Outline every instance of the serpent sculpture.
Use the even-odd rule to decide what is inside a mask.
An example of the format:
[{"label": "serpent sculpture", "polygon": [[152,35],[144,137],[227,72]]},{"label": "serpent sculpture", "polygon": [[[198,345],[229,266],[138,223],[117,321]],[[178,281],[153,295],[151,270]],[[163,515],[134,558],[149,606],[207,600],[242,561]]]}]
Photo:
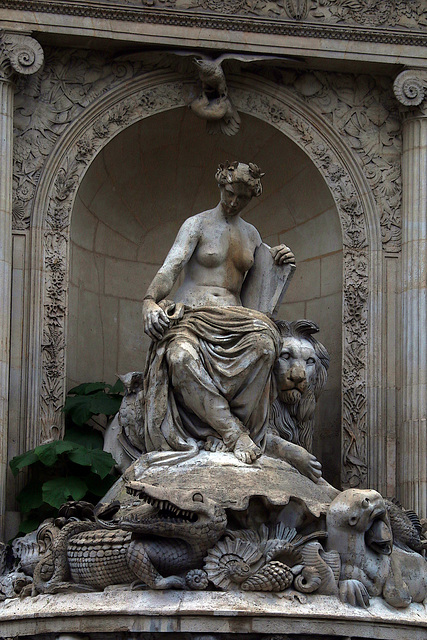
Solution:
[{"label": "serpent sculpture", "polygon": [[198,491],[173,490],[173,495],[168,495],[167,489],[131,482],[127,487],[127,492],[141,500],[141,505],[131,509],[116,519],[111,519],[120,509],[119,503],[98,510],[97,523],[83,522],[72,522],[64,526],[54,543],[52,548],[40,561],[34,570],[33,592],[52,593],[68,590],[101,590],[112,584],[130,584],[143,583],[152,589],[185,588],[188,583],[185,574],[193,569],[201,568],[208,549],[219,540],[226,528],[227,520],[224,509]]}]

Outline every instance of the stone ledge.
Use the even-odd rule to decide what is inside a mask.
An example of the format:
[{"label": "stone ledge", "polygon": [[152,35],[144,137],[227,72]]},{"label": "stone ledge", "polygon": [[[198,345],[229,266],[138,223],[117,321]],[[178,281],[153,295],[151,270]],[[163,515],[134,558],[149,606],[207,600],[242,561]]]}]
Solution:
[{"label": "stone ledge", "polygon": [[379,599],[372,599],[370,608],[365,610],[341,604],[335,597],[310,596],[305,605],[275,594],[161,591],[157,592],[133,592],[117,590],[102,593],[43,595],[32,598],[6,600],[0,607],[0,637],[36,638],[46,634],[63,633],[101,633],[114,635],[121,632],[150,633],[271,634],[317,634],[321,636],[371,638],[383,640],[427,640],[427,605],[415,604],[404,610],[395,610]]}]

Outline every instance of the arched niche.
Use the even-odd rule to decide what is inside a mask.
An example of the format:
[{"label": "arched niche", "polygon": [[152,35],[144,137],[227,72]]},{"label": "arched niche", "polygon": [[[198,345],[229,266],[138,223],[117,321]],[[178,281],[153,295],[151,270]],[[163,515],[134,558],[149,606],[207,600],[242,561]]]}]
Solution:
[{"label": "arched niche", "polygon": [[[378,448],[375,436],[381,416],[380,389],[376,381],[381,377],[382,361],[373,339],[382,323],[382,300],[377,294],[382,271],[379,217],[373,195],[357,157],[324,116],[293,94],[292,90],[257,77],[230,78],[230,94],[239,112],[268,124],[295,143],[318,169],[334,200],[341,224],[343,257],[341,406],[341,471],[344,486],[365,486]],[[29,347],[29,374],[27,419],[29,438],[35,444],[61,435],[63,427],[62,409],[66,388],[66,359],[70,346],[66,340],[68,318],[69,248],[71,215],[78,190],[95,157],[119,134],[141,120],[184,106],[182,79],[171,73],[153,72],[124,82],[95,101],[62,135],[45,165],[33,203],[31,285],[33,298],[41,303],[31,308]],[[168,189],[163,179],[163,189]]]},{"label": "arched niche", "polygon": [[253,116],[243,114],[240,134],[234,137],[212,136],[207,133],[205,124],[185,108],[176,108],[139,121],[123,131],[107,144],[91,163],[77,191],[71,217],[68,321],[67,388],[85,381],[104,380],[112,383],[117,373],[143,369],[149,340],[142,332],[141,303],[147,287],[166,255],[182,222],[191,215],[214,206],[219,198],[214,175],[217,164],[227,159],[257,162],[265,173],[263,195],[252,201],[243,217],[258,228],[264,241],[273,246],[282,242],[288,244],[296,255],[298,267],[279,314],[280,318],[291,320],[306,318],[316,321],[322,327],[319,336],[332,356],[328,383],[318,409],[317,451],[331,480],[339,481],[341,413],[342,319],[342,284],[343,246],[340,222],[336,205],[329,189],[319,171],[304,151],[274,127]]}]

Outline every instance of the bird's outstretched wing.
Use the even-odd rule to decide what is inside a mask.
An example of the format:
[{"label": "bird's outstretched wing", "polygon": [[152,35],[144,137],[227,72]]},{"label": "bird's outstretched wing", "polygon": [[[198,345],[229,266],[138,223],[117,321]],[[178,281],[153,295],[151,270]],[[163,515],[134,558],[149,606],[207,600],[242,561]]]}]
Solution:
[{"label": "bird's outstretched wing", "polygon": [[191,75],[197,78],[197,71],[194,62],[195,58],[209,59],[207,57],[190,50],[152,50],[148,49],[143,51],[122,53],[114,58],[114,62],[140,62],[143,67],[148,67],[153,70],[160,69],[169,69],[185,75]]},{"label": "bird's outstretched wing", "polygon": [[288,55],[276,56],[264,54],[249,54],[230,52],[226,52],[215,59],[216,64],[221,64],[225,61],[236,61],[244,64],[263,63],[280,65],[281,64],[285,64],[291,62],[304,62],[304,57]]},{"label": "bird's outstretched wing", "polygon": [[194,59],[198,59],[220,65],[225,61],[236,61],[244,64],[263,63],[280,65],[290,62],[304,62],[303,57],[289,55],[277,56],[262,54],[249,54],[233,52],[224,53],[219,56],[211,55],[193,50],[181,49],[152,50],[148,49],[143,51],[124,53],[118,55],[113,59],[117,62],[131,61],[140,61],[145,66],[149,66],[154,69],[159,68],[168,68],[181,73],[194,75],[195,71]]}]

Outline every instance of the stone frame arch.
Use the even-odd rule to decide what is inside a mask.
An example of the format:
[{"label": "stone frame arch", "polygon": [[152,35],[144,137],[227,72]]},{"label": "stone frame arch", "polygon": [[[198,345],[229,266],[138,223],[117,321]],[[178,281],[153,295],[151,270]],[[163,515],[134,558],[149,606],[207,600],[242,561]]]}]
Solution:
[{"label": "stone frame arch", "polygon": [[[321,173],[332,194],[341,220],[344,257],[343,302],[342,422],[343,486],[365,486],[367,481],[368,458],[371,454],[368,441],[378,420],[379,407],[378,392],[372,382],[381,372],[381,359],[373,348],[371,337],[382,321],[381,309],[375,295],[381,276],[381,238],[379,221],[373,196],[358,159],[324,117],[285,88],[279,88],[268,80],[238,76],[230,79],[230,95],[238,110],[264,120],[292,139],[309,157]],[[40,306],[33,305],[30,327],[29,400],[27,427],[31,445],[61,436],[62,431],[61,409],[65,398],[67,293],[69,270],[68,250],[69,246],[70,218],[76,193],[88,167],[99,151],[116,135],[139,120],[170,109],[185,106],[182,79],[174,73],[154,72],[124,82],[88,107],[58,140],[44,168],[34,200],[31,235],[32,241],[31,287],[33,300],[40,300]]]}]

